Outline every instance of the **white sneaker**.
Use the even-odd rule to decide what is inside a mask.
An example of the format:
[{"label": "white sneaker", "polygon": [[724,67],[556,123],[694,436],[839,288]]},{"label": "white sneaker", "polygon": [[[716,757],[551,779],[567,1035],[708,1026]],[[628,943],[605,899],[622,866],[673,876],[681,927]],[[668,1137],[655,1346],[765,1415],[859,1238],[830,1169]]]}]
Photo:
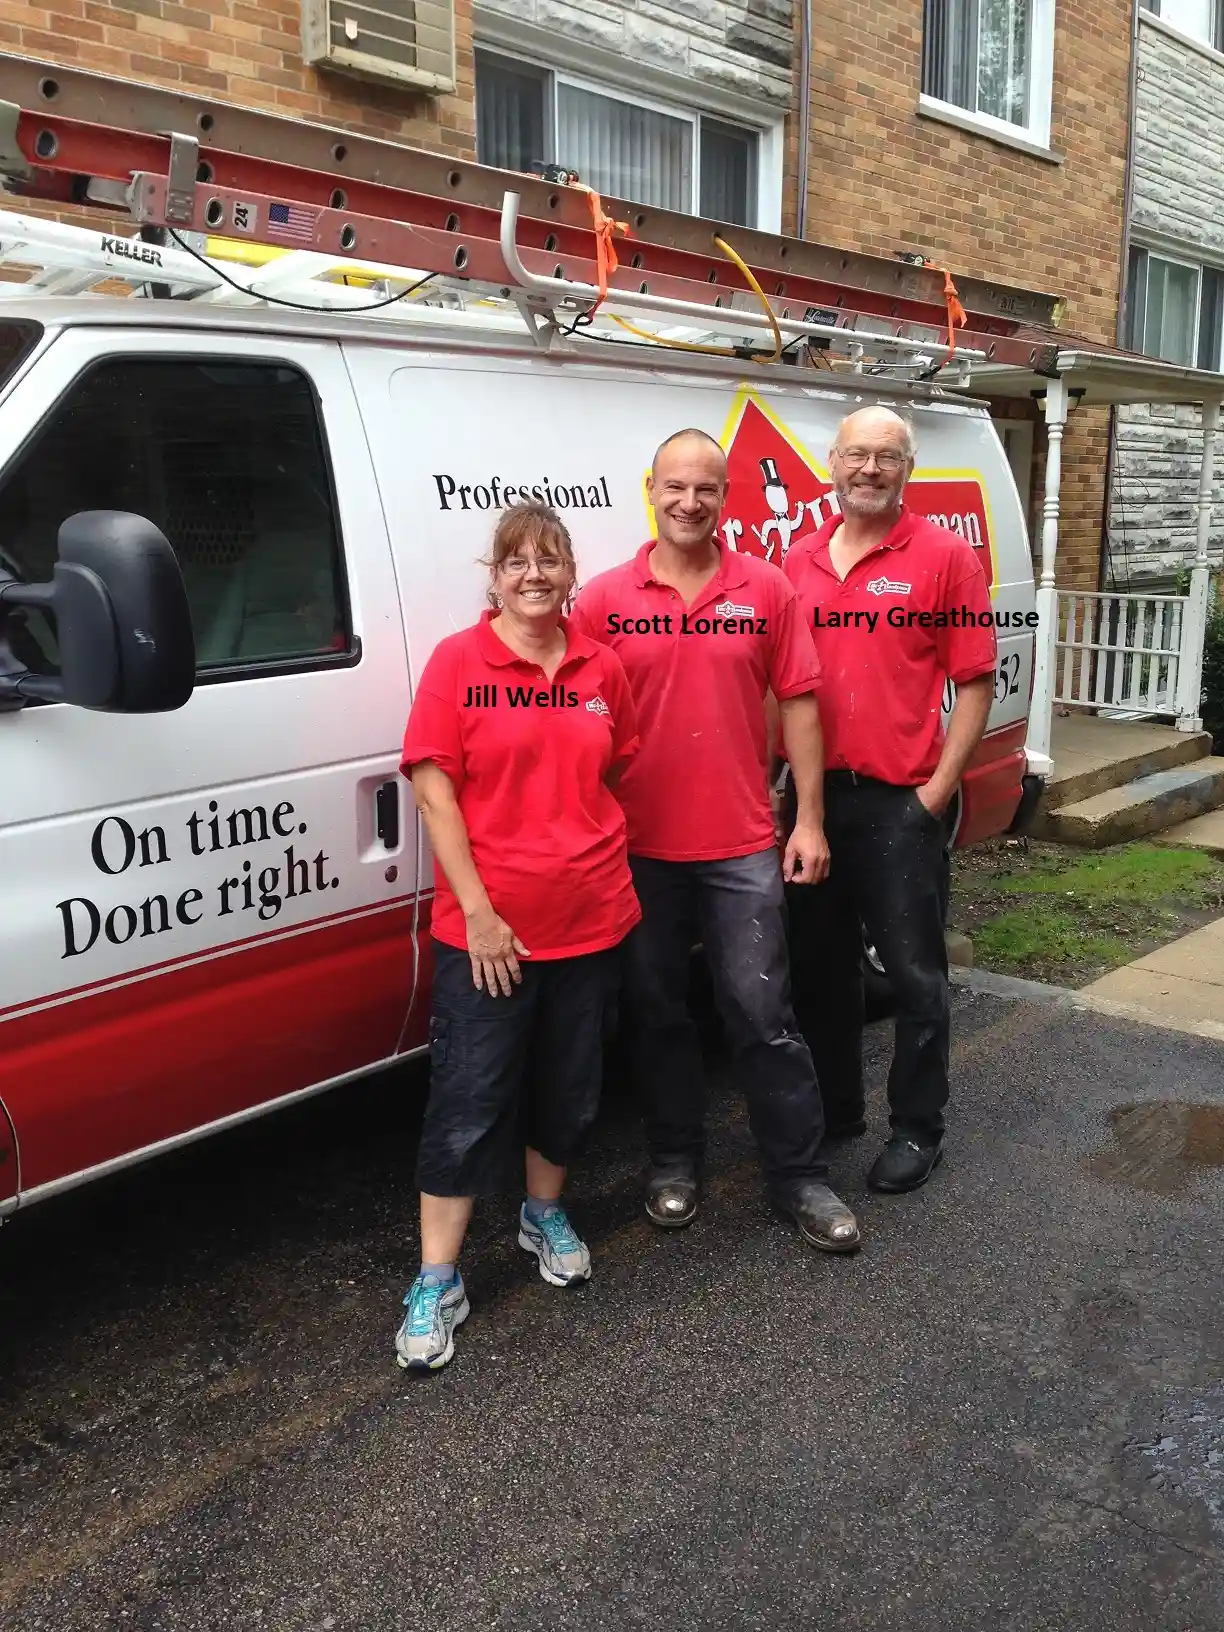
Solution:
[{"label": "white sneaker", "polygon": [[538,1222],[528,1217],[525,1202],[520,1211],[518,1244],[538,1259],[540,1276],[554,1286],[566,1287],[591,1279],[591,1258],[587,1247],[577,1235],[562,1208],[555,1204],[549,1207]]},{"label": "white sneaker", "polygon": [[397,1364],[404,1369],[440,1369],[452,1359],[454,1352],[453,1331],[468,1318],[470,1308],[461,1276],[457,1272],[451,1284],[442,1283],[435,1275],[419,1275],[404,1300],[408,1311],[396,1336]]}]

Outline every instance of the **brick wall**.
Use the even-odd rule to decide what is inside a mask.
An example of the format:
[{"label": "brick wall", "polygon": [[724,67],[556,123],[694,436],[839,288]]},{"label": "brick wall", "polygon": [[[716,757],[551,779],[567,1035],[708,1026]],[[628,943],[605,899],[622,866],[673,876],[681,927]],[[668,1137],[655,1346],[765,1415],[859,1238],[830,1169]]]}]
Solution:
[{"label": "brick wall", "polygon": [[[815,9],[807,233],[821,242],[887,255],[904,248],[929,254],[966,275],[993,278],[1066,297],[1065,328],[1113,344],[1119,292],[1130,63],[1130,0],[1057,0],[1051,148],[1063,161],[1057,164],[918,115],[921,76],[922,0],[827,0]],[[1064,457],[1059,582],[1095,588],[1104,508],[1107,415],[1101,410],[1080,410],[1069,425]]]},{"label": "brick wall", "polygon": [[309,68],[301,60],[299,0],[49,0],[0,0],[0,49],[119,77],[206,93],[237,104],[271,110],[463,157],[474,157],[474,90],[470,0],[456,0],[458,90],[451,96],[432,98],[420,93],[372,84]]},{"label": "brick wall", "polygon": [[[1140,35],[1132,237],[1139,243],[1150,242],[1183,260],[1224,262],[1224,65],[1219,58],[1144,22]],[[1116,465],[1110,508],[1110,569],[1118,588],[1169,577],[1192,560],[1196,542],[1196,508],[1202,441],[1200,415],[1194,408],[1168,405],[1119,410]],[[1218,565],[1224,549],[1224,444],[1218,444],[1210,546],[1211,560]]]}]

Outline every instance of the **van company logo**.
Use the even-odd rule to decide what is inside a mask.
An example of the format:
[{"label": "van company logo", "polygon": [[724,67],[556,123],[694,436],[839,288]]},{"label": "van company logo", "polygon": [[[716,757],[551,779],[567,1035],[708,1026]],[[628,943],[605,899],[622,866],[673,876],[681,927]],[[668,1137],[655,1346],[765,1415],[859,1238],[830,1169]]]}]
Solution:
[{"label": "van company logo", "polygon": [[738,605],[729,600],[727,600],[715,606],[714,611],[717,616],[726,617],[755,617],[755,607]]},{"label": "van company logo", "polygon": [[[727,454],[729,483],[727,503],[718,528],[726,547],[782,566],[790,551],[812,539],[823,524],[840,515],[840,504],[825,466],[808,452],[797,434],[778,415],[779,400],[770,408],[747,391],[737,393],[719,440]],[[931,475],[920,469],[907,485],[905,495],[907,509],[952,532],[979,551],[989,586],[993,588],[995,564],[983,474],[975,470]],[[806,436],[823,438],[834,431],[834,420],[812,406],[803,408]]]},{"label": "van company logo", "polygon": [[611,712],[604,700],[597,694],[587,702],[586,709],[594,714],[610,717]]},{"label": "van company logo", "polygon": [[912,584],[889,581],[886,577],[882,576],[869,582],[866,586],[867,591],[877,596],[886,594],[909,595],[912,590]]}]

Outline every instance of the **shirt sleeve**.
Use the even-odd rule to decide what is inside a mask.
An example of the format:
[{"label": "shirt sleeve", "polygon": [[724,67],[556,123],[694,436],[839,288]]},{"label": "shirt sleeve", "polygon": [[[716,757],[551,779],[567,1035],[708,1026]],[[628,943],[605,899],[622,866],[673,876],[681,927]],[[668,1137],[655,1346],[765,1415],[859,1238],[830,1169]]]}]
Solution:
[{"label": "shirt sleeve", "polygon": [[816,691],[821,671],[813,637],[803,615],[801,603],[792,585],[780,576],[774,597],[773,634],[770,656],[769,679],[771,689],[777,699],[782,700]]},{"label": "shirt sleeve", "polygon": [[603,645],[608,643],[605,621],[598,603],[598,593],[591,584],[580,592],[566,621],[579,632]]},{"label": "shirt sleeve", "polygon": [[608,700],[613,712],[612,753],[611,768],[623,767],[629,763],[639,751],[640,741],[635,707],[630,687],[622,665],[615,653],[608,651],[605,655],[605,671]]},{"label": "shirt sleeve", "polygon": [[956,554],[969,558],[964,563],[958,558],[948,575],[942,611],[958,613],[956,628],[951,621],[936,631],[936,645],[941,668],[956,685],[994,671],[997,660],[997,638],[986,577],[976,552],[968,545]]},{"label": "shirt sleeve", "polygon": [[465,779],[464,755],[456,689],[458,648],[444,646],[435,650],[425,667],[411,709],[405,732],[400,769],[408,777],[414,764],[432,760],[457,786]]}]

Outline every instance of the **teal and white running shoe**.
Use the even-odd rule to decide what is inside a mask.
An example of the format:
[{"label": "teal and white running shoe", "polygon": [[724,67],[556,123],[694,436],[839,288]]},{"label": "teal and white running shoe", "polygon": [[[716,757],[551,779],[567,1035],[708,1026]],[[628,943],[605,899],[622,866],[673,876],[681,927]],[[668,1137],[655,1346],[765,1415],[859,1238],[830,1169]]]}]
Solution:
[{"label": "teal and white running shoe", "polygon": [[554,1286],[567,1287],[591,1278],[591,1258],[587,1247],[575,1232],[564,1211],[559,1205],[550,1206],[538,1222],[529,1217],[525,1202],[520,1211],[518,1240],[521,1247],[537,1256],[541,1278]]},{"label": "teal and white running shoe", "polygon": [[457,1274],[451,1284],[441,1283],[435,1275],[419,1275],[404,1300],[408,1311],[396,1337],[397,1363],[401,1368],[419,1370],[441,1369],[452,1359],[454,1352],[453,1331],[467,1319],[470,1309],[461,1276]]}]

